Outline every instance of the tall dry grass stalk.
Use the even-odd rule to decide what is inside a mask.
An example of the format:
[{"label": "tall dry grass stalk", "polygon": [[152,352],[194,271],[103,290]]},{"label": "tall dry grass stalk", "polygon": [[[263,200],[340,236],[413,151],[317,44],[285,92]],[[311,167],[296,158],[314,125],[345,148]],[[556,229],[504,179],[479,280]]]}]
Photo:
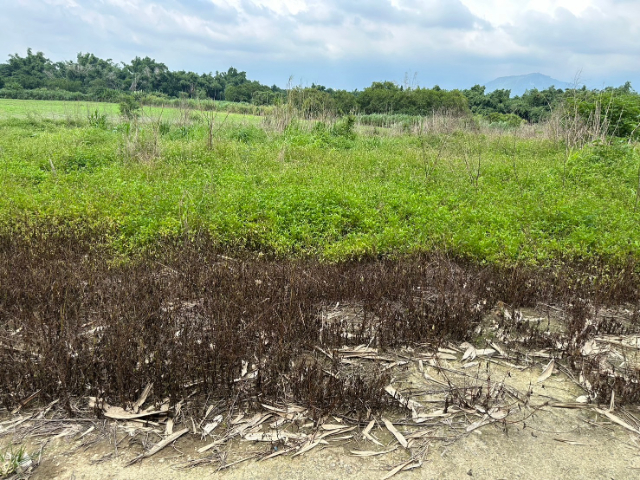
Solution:
[{"label": "tall dry grass stalk", "polygon": [[266,129],[277,132],[284,132],[293,122],[298,122],[298,127],[305,124],[310,125],[312,121],[318,121],[327,124],[333,124],[337,119],[336,111],[334,106],[325,102],[322,98],[313,98],[313,94],[302,88],[298,87],[293,87],[290,80],[287,90],[286,100],[273,106],[272,110],[264,118],[263,125]]},{"label": "tall dry grass stalk", "polygon": [[161,138],[162,119],[164,111],[164,107],[158,115],[152,115],[150,110],[145,110],[143,107],[139,116],[134,116],[129,123],[123,124],[123,134],[118,148],[120,157],[128,161],[135,161],[148,164],[155,162],[162,154]]},{"label": "tall dry grass stalk", "polygon": [[572,155],[586,145],[596,141],[604,143],[608,142],[611,137],[611,133],[615,134],[621,119],[611,118],[611,103],[605,105],[599,98],[595,103],[595,109],[586,117],[580,114],[577,94],[571,101],[565,101],[560,106],[553,110],[549,118],[542,126],[543,135],[556,142],[563,142],[565,149],[563,160],[563,183],[567,172],[567,164]]}]

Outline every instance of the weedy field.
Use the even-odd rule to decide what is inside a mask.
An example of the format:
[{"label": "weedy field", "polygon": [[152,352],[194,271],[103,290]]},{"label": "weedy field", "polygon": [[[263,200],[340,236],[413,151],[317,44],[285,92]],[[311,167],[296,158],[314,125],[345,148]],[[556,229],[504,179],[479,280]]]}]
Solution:
[{"label": "weedy field", "polygon": [[[284,104],[261,118],[184,105],[171,108],[8,101],[0,101],[0,402],[0,437],[47,419],[55,423],[90,416],[128,422],[142,421],[141,428],[155,428],[162,439],[153,446],[146,439],[140,459],[152,455],[188,431],[212,438],[206,458],[188,464],[230,465],[219,449],[236,438],[269,443],[271,449],[258,455],[302,454],[337,437],[346,442],[358,427],[357,440],[380,444],[370,433],[374,419],[409,455],[388,471],[391,475],[422,464],[435,437],[411,431],[411,442],[392,425],[421,428],[441,421],[456,431],[447,438],[458,438],[486,426],[523,425],[545,406],[531,401],[533,389],[509,387],[505,370],[498,381],[488,373],[489,363],[515,371],[539,371],[536,382],[543,384],[557,371],[581,393],[575,401],[548,397],[557,408],[584,408],[640,435],[640,422],[629,409],[640,400],[638,348],[640,229],[640,159],[635,142],[605,136],[578,118],[558,118],[538,126],[511,127],[444,115],[409,120],[390,117],[377,124],[359,117],[304,119]],[[20,416],[33,405],[42,406],[33,414]],[[65,427],[54,434],[82,432]]]},{"label": "weedy field", "polygon": [[[43,102],[36,113],[25,113],[0,121],[1,219],[5,229],[31,222],[66,224],[108,232],[110,246],[127,253],[152,248],[161,239],[206,235],[219,247],[275,256],[311,256],[334,261],[421,252],[440,251],[481,262],[544,264],[560,259],[568,261],[598,259],[619,262],[640,253],[640,212],[638,208],[638,177],[640,162],[635,146],[621,140],[594,142],[568,152],[565,143],[554,139],[554,133],[482,128],[451,119],[432,125],[427,121],[407,132],[402,129],[359,127],[345,119],[330,124],[275,116],[263,118],[222,113],[152,107],[130,121],[114,121],[113,106],[99,107]],[[28,109],[31,102],[16,108],[17,101],[2,101],[2,108],[12,112]]]}]

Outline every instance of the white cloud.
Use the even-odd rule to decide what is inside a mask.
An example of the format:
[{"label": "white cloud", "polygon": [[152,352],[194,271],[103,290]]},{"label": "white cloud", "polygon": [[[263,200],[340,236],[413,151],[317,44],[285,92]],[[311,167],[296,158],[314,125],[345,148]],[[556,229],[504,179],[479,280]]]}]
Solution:
[{"label": "white cloud", "polygon": [[175,69],[190,69],[198,71],[222,70],[231,65],[248,71],[250,77],[266,82],[284,84],[290,74],[316,81],[350,88],[367,86],[371,81],[387,79],[400,80],[406,71],[419,72],[419,78],[427,84],[439,83],[445,86],[465,86],[501,75],[543,72],[563,80],[572,78],[578,69],[595,81],[639,80],[637,61],[640,51],[640,2],[631,0],[313,0],[29,0],[6,3],[0,18],[0,34],[6,54],[24,51],[30,46],[60,60],[73,58],[79,50],[126,62],[136,55],[149,55]]},{"label": "white cloud", "polygon": [[495,26],[499,26],[508,24],[512,24],[517,21],[523,16],[530,12],[538,12],[546,15],[553,16],[558,9],[563,9],[571,12],[576,15],[579,15],[586,9],[593,6],[596,2],[593,0],[530,0],[526,1],[510,0],[462,0],[462,2],[476,15],[488,21]]}]

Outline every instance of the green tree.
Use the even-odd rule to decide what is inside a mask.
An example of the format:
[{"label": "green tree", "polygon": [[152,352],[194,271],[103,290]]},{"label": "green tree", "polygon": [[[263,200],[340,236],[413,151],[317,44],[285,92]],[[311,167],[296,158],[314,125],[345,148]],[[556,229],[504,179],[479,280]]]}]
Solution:
[{"label": "green tree", "polygon": [[290,90],[289,95],[289,101],[307,118],[316,118],[319,116],[328,114],[332,115],[336,114],[336,105],[331,95],[326,91],[315,88],[295,88]]},{"label": "green tree", "polygon": [[18,54],[10,55],[8,63],[4,70],[4,76],[8,77],[11,81],[19,83],[23,88],[28,89],[40,88],[45,86],[48,78],[55,76],[54,67],[51,61],[41,52],[33,54],[32,49],[28,48],[26,57],[20,57]]}]

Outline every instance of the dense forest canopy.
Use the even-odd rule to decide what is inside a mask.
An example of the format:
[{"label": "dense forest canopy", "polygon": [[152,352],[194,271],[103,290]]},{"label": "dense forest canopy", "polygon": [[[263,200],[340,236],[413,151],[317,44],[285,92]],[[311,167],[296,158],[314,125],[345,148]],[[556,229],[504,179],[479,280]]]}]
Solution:
[{"label": "dense forest canopy", "polygon": [[166,65],[148,57],[136,57],[129,63],[116,63],[110,59],[104,60],[90,53],[79,53],[75,61],[53,62],[41,52],[34,53],[28,48],[26,56],[10,55],[7,62],[0,65],[0,98],[119,101],[128,95],[204,99],[250,103],[256,105],[272,105],[287,99],[309,116],[325,113],[342,115],[351,113],[424,115],[444,111],[455,114],[474,114],[483,116],[489,120],[516,124],[523,121],[534,123],[543,120],[559,103],[574,103],[582,115],[594,114],[597,108],[604,108],[616,119],[616,128],[626,131],[634,128],[640,120],[640,97],[632,88],[629,82],[618,88],[608,87],[603,90],[564,90],[551,87],[545,90],[530,90],[521,96],[510,97],[510,90],[485,91],[485,87],[478,85],[466,90],[444,90],[437,86],[431,88],[405,87],[389,81],[377,82],[361,91],[338,90],[314,84],[310,87],[284,90],[275,85],[268,86],[247,78],[247,74],[232,67],[225,72],[200,74],[186,71],[171,71]]},{"label": "dense forest canopy", "polygon": [[251,101],[255,92],[283,92],[277,87],[267,87],[248,80],[245,72],[238,72],[234,67],[225,72],[203,74],[181,71],[171,72],[166,65],[148,57],[143,58],[137,57],[129,63],[115,64],[111,59],[103,60],[90,53],[78,53],[76,61],[53,62],[41,52],[34,54],[30,48],[26,56],[10,55],[8,63],[0,64],[0,86],[5,90],[20,90],[45,89],[84,93],[96,99],[109,99],[125,92],[140,92],[164,94],[169,97],[187,96],[191,98],[209,98],[223,101],[227,92],[236,99],[230,101]]}]

